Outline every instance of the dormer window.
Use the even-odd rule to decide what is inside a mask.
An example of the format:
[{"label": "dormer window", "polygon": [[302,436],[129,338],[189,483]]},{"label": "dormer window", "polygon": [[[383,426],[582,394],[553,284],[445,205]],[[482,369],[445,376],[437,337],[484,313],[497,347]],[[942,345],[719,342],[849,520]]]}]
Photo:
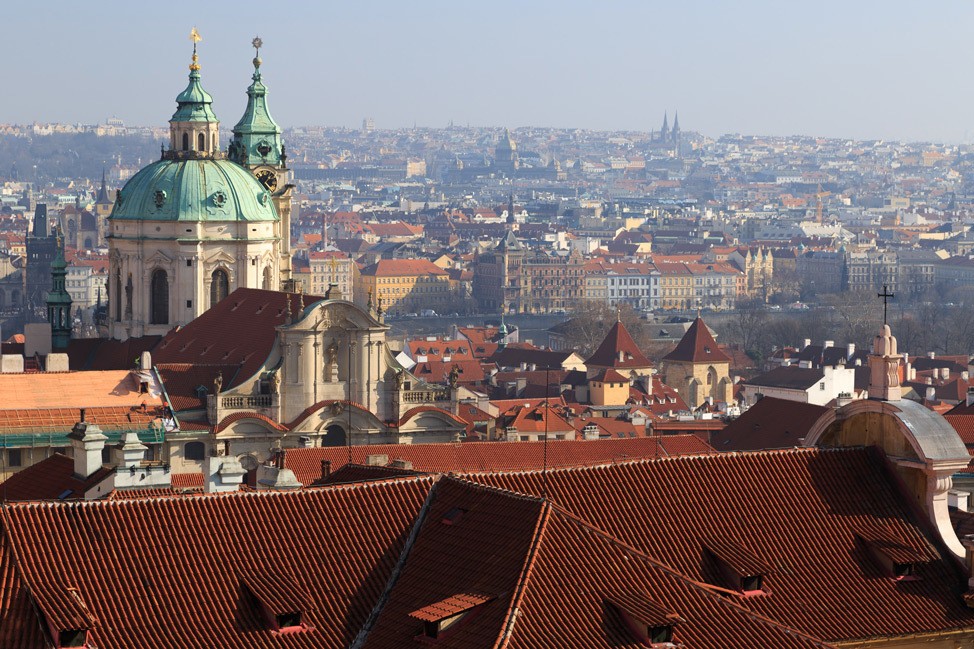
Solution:
[{"label": "dormer window", "polygon": [[856,534],[869,553],[876,565],[889,577],[897,581],[913,581],[921,578],[916,574],[918,565],[928,561],[929,557],[923,550],[916,548],[890,527],[877,525],[859,530]]},{"label": "dormer window", "polygon": [[764,594],[764,578],[771,570],[770,565],[763,561],[742,545],[732,540],[726,539],[708,539],[703,542],[705,552],[713,561],[713,566],[718,574],[720,583],[716,585],[736,590],[745,596]]},{"label": "dormer window", "polygon": [[484,606],[495,599],[496,597],[480,593],[461,593],[449,597],[412,612],[408,616],[423,622],[422,630],[414,639],[427,642],[441,640],[455,630],[457,625],[481,612]]},{"label": "dormer window", "polygon": [[279,572],[273,574],[254,571],[249,571],[242,578],[243,584],[259,610],[268,630],[277,633],[286,634],[305,631],[310,628],[304,619],[305,614],[309,607],[309,598],[295,581],[286,575]]},{"label": "dormer window", "polygon": [[89,640],[90,631],[94,624],[94,620],[78,589],[73,587],[62,587],[46,583],[36,583],[31,586],[30,593],[50,635],[50,643],[58,649],[79,648],[87,648],[92,646]]},{"label": "dormer window", "polygon": [[661,605],[647,597],[645,593],[633,592],[615,593],[605,598],[605,603],[617,612],[630,632],[642,643],[652,646],[660,646],[673,641],[674,631],[675,626],[682,621],[678,614],[670,611]]}]

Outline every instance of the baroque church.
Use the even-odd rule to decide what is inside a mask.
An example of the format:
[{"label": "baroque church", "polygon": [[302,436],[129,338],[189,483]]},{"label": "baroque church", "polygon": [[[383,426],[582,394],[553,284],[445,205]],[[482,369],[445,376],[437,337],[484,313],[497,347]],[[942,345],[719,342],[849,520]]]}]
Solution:
[{"label": "baroque church", "polygon": [[189,322],[238,288],[259,288],[273,290],[290,286],[290,212],[291,188],[281,132],[267,109],[266,90],[261,78],[260,39],[254,39],[254,69],[245,112],[234,128],[232,139],[226,153],[220,147],[219,122],[212,108],[212,97],[203,89],[196,46],[199,36],[193,31],[194,48],[187,87],[176,97],[177,108],[170,121],[170,141],[159,160],[138,171],[119,192],[107,223],[110,253],[109,336],[119,340],[148,335],[159,335]]}]

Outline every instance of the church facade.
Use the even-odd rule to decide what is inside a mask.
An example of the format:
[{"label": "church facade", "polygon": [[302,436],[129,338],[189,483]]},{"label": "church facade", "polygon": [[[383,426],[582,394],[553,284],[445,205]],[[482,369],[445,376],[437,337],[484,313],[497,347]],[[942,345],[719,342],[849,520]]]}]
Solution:
[{"label": "church facade", "polygon": [[161,159],[140,170],[119,192],[108,220],[110,257],[109,284],[109,333],[115,339],[164,334],[174,327],[187,324],[238,287],[278,290],[290,277],[289,244],[290,189],[285,153],[278,128],[266,109],[266,90],[261,81],[259,56],[254,59],[253,83],[248,90],[248,102],[244,115],[235,127],[228,154],[220,149],[219,121],[212,109],[212,98],[201,86],[200,67],[195,44],[188,85],[177,97],[177,109],[170,121],[169,149],[163,148]]}]

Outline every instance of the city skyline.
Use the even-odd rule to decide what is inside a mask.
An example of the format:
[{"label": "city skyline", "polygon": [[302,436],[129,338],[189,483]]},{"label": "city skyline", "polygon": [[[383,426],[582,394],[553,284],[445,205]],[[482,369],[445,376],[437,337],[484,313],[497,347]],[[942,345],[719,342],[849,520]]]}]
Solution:
[{"label": "city skyline", "polygon": [[536,3],[523,7],[509,1],[473,6],[431,2],[415,5],[373,1],[360,6],[285,6],[282,12],[259,2],[192,4],[176,1],[169,12],[147,19],[139,6],[105,1],[95,7],[61,3],[41,17],[24,5],[7,7],[9,69],[8,82],[21,87],[0,109],[0,123],[61,122],[98,123],[114,115],[131,125],[165,125],[170,114],[161,111],[184,84],[191,50],[188,32],[195,25],[204,37],[199,49],[204,85],[214,97],[214,109],[226,128],[239,119],[250,74],[251,38],[260,34],[271,109],[282,126],[358,127],[364,117],[373,117],[377,128],[460,125],[648,131],[659,128],[664,112],[679,111],[682,127],[714,137],[727,133],[963,142],[974,137],[974,120],[968,116],[974,93],[953,71],[974,57],[964,25],[974,25],[974,6],[957,1],[938,5],[938,14],[908,3],[818,3],[814,9],[755,1],[739,6],[708,5],[703,11],[656,3]]}]

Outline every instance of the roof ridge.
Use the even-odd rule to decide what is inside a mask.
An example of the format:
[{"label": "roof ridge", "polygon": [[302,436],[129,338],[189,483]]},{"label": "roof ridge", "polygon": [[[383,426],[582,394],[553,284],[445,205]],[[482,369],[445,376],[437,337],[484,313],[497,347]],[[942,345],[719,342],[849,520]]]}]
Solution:
[{"label": "roof ridge", "polygon": [[[431,474],[419,474],[413,475],[403,475],[375,480],[319,485],[309,488],[298,489],[293,491],[273,490],[241,490],[217,493],[198,492],[186,494],[185,497],[196,497],[208,499],[246,497],[289,497],[304,494],[312,494],[332,490],[344,490],[376,488],[384,485],[428,481],[435,484],[438,476]],[[119,500],[106,499],[58,501],[54,500],[6,501],[0,501],[0,513],[6,507],[19,508],[50,507],[71,507],[84,506],[97,507],[120,506],[119,503],[137,503],[149,500],[160,500],[169,501],[174,499],[166,498],[127,499]]]},{"label": "roof ridge", "polygon": [[531,539],[531,545],[528,551],[516,584],[516,590],[504,615],[505,623],[504,628],[494,644],[494,649],[499,649],[507,644],[518,618],[517,612],[532,575],[539,548],[547,530],[548,523],[551,519],[551,514],[553,510],[553,504],[548,499],[541,499],[541,509]]}]

